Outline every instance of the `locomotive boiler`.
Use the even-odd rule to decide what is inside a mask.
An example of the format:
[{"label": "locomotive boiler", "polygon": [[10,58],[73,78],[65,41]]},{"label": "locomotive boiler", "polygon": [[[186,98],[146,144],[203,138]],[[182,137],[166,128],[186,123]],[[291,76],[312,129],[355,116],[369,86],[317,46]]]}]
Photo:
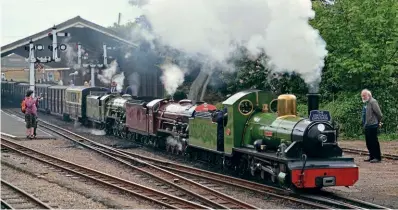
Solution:
[{"label": "locomotive boiler", "polygon": [[[324,121],[314,120],[298,117],[296,110],[296,97],[293,95],[282,95],[272,102],[278,102],[276,114],[267,112],[267,110],[262,110],[262,112],[253,113],[248,121],[244,135],[244,142],[254,146],[257,151],[270,150],[276,150],[282,155],[292,158],[300,158],[304,153],[307,157],[316,158],[320,158],[337,157],[342,155],[342,151],[337,145],[337,133],[329,121],[327,115]],[[318,94],[309,94],[309,113],[317,108]]]}]

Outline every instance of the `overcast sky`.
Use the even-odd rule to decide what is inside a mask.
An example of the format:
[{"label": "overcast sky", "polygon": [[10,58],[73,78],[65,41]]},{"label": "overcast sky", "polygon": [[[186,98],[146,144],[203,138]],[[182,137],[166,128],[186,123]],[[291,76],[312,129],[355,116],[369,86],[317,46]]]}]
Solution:
[{"label": "overcast sky", "polygon": [[55,24],[58,24],[79,15],[83,18],[87,20],[106,27],[111,25],[118,20],[118,12],[122,13],[121,23],[125,23],[129,20],[134,20],[134,18],[140,14],[139,10],[128,4],[128,0],[1,0],[1,41],[0,45],[2,46],[31,35],[51,27]]}]

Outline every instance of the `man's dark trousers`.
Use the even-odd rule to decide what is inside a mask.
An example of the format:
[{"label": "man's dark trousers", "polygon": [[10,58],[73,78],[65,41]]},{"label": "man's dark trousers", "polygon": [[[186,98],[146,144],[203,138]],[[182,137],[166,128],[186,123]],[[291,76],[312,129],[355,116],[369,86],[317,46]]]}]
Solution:
[{"label": "man's dark trousers", "polygon": [[381,154],[380,145],[378,141],[378,136],[377,138],[378,132],[377,127],[372,127],[370,128],[365,128],[365,133],[366,145],[368,149],[370,155],[369,156],[370,160],[375,159],[381,160]]}]

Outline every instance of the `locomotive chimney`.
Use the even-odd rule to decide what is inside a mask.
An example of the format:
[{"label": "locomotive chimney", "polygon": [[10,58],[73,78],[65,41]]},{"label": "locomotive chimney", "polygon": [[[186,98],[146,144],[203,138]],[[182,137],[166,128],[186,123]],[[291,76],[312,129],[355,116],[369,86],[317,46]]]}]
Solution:
[{"label": "locomotive chimney", "polygon": [[320,94],[314,93],[309,93],[308,95],[307,93],[308,101],[308,116],[309,116],[311,111],[314,110],[318,110],[319,108],[319,102]]}]

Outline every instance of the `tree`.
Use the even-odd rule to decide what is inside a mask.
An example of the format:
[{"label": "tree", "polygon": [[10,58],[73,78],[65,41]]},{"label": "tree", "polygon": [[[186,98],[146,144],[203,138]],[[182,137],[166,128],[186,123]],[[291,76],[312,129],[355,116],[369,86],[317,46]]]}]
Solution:
[{"label": "tree", "polygon": [[319,2],[314,2],[314,8],[316,11],[317,17],[312,23],[319,31],[327,43],[328,55],[324,72],[323,83],[325,88],[330,88],[335,87],[334,91],[349,90],[358,90],[365,87],[372,88],[387,87],[391,84],[396,82],[396,77],[398,66],[398,1],[394,0],[336,0],[334,5],[325,5]]},{"label": "tree", "polygon": [[334,109],[339,122],[346,124],[345,131],[350,134],[360,134],[360,100],[359,91],[364,88],[371,89],[379,102],[384,113],[385,131],[390,132],[397,132],[398,118],[398,111],[397,107],[398,99],[398,1],[394,0],[336,0],[334,5],[325,5],[319,2],[313,2],[317,17],[311,23],[319,30],[327,45],[328,54],[322,76],[321,89],[324,93],[337,96],[337,102],[329,107]]}]

